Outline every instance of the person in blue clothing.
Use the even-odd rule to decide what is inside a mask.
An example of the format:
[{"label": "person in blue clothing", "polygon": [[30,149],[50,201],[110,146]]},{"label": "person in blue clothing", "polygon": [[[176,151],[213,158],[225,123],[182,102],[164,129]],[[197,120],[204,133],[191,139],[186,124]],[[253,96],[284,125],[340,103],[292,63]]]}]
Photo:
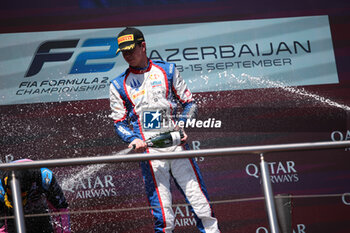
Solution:
[{"label": "person in blue clothing", "polygon": [[[129,144],[129,148],[134,147],[136,152],[154,153],[159,152],[180,151],[188,148],[186,141],[188,137],[185,132],[181,144],[164,148],[156,148],[147,147],[146,140],[160,132],[176,130],[187,121],[196,117],[197,106],[191,92],[182,78],[174,63],[169,63],[162,61],[153,61],[146,56],[146,44],[143,33],[136,28],[128,27],[119,33],[117,40],[119,47],[117,53],[121,52],[124,59],[129,65],[128,69],[110,82],[110,95],[111,117],[114,121],[115,130],[121,139]],[[218,228],[218,222],[214,215],[210,205],[207,191],[198,167],[194,159],[169,159],[165,160],[153,160],[141,162],[142,173],[148,198],[155,221],[155,232],[173,232],[175,217],[172,207],[172,197],[170,189],[170,177],[174,178],[175,182],[192,208],[196,219],[198,229],[202,232],[213,233],[220,232]],[[177,111],[180,104],[183,109],[180,115]]]},{"label": "person in blue clothing", "polygon": [[[48,211],[58,212],[62,212],[62,214],[51,218],[49,214],[45,216],[40,216],[26,217],[25,220],[26,233],[50,233],[54,232],[59,233],[70,233],[70,221],[68,213],[68,205],[60,185],[58,184],[52,171],[46,168],[40,168],[42,169],[19,170],[15,172],[15,177],[19,180],[21,192],[24,215],[37,214],[42,214],[50,212]],[[1,173],[0,182],[0,216],[4,218],[0,220],[0,233],[8,233],[17,232],[13,218],[6,218],[14,215],[13,210],[12,190],[11,189],[12,171],[6,171]],[[25,159],[14,161],[17,162],[25,162],[30,160]]]}]

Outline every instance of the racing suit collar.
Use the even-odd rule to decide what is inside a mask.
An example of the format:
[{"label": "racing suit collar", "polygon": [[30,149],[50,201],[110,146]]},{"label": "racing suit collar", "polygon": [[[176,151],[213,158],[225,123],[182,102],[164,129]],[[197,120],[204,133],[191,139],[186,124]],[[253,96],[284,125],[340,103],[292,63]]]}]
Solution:
[{"label": "racing suit collar", "polygon": [[142,68],[138,68],[130,66],[129,67],[130,72],[137,74],[140,74],[148,72],[151,68],[153,63],[152,62],[149,58],[148,61],[148,65],[146,67]]}]

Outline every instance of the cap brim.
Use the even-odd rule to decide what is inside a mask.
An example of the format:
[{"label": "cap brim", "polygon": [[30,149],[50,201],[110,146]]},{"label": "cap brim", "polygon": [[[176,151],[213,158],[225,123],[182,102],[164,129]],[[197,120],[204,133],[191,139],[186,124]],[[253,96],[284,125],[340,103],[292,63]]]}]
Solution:
[{"label": "cap brim", "polygon": [[133,44],[126,45],[118,48],[116,52],[117,54],[121,51],[126,51],[131,50],[135,48],[135,43],[131,43]]}]

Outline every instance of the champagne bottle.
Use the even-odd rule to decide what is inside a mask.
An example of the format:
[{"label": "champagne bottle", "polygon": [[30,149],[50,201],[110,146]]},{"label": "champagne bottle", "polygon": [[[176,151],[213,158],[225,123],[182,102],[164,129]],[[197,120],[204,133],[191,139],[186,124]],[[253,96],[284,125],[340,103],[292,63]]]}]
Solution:
[{"label": "champagne bottle", "polygon": [[181,144],[181,140],[184,136],[184,135],[182,130],[178,131],[173,131],[161,133],[147,140],[146,141],[147,146],[150,147],[163,148],[172,146],[179,145]]}]

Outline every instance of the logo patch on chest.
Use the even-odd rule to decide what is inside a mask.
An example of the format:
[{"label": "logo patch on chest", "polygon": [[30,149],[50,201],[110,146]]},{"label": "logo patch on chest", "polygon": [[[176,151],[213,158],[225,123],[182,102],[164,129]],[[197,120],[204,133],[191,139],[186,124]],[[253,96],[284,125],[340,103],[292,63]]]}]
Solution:
[{"label": "logo patch on chest", "polygon": [[135,89],[140,87],[141,86],[141,82],[139,80],[135,79],[133,79],[130,83],[131,88],[134,88]]},{"label": "logo patch on chest", "polygon": [[142,90],[132,95],[132,99],[134,100],[139,97],[145,94],[145,90]]},{"label": "logo patch on chest", "polygon": [[151,84],[152,88],[157,87],[162,85],[162,81],[158,80],[154,81],[152,81]]}]

